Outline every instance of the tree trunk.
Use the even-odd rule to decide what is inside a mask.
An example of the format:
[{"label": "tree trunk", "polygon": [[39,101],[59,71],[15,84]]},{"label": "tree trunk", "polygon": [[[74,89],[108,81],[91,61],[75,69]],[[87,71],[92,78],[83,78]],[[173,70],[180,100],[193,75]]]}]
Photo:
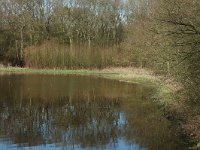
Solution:
[{"label": "tree trunk", "polygon": [[170,73],[170,62],[168,60],[167,65],[167,72],[169,76]]},{"label": "tree trunk", "polygon": [[23,49],[24,45],[23,36],[23,26],[20,30],[20,41],[21,39],[20,44],[20,60],[23,60]]},{"label": "tree trunk", "polygon": [[70,38],[70,53],[72,53],[73,47],[73,41],[71,37]]},{"label": "tree trunk", "polygon": [[91,41],[90,36],[88,40],[88,46],[90,50],[91,48]]}]

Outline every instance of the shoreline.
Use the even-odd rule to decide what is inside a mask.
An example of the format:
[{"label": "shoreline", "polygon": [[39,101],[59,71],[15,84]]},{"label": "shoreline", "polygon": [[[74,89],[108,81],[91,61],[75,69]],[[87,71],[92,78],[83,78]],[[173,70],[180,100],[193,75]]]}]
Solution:
[{"label": "shoreline", "polygon": [[[83,75],[94,76],[111,79],[120,81],[121,82],[136,83],[149,85],[158,86],[159,88],[159,96],[163,98],[158,102],[162,105],[169,105],[173,102],[170,96],[173,93],[181,89],[181,86],[177,84],[179,83],[174,83],[173,80],[168,80],[165,78],[161,76],[154,75],[154,73],[150,70],[138,68],[128,67],[109,68],[101,69],[79,69],[75,70],[65,69],[34,69],[30,68],[10,67],[0,67],[0,74],[9,74],[7,73],[16,74],[34,74],[55,75]],[[162,95],[168,96],[167,97],[167,99],[165,99]]]},{"label": "shoreline", "polygon": [[[163,109],[164,116],[174,124],[174,126],[178,128],[178,132],[182,135],[184,136],[184,138],[189,144],[190,146],[190,143],[195,144],[192,148],[191,146],[190,149],[198,149],[198,142],[199,144],[198,138],[194,137],[194,133],[192,133],[189,129],[187,132],[187,124],[186,126],[182,123],[178,122],[182,119],[181,115],[185,116],[185,112],[184,114],[185,108],[185,103],[180,101],[181,100],[175,100],[176,98],[176,92],[180,90],[181,90],[181,86],[177,83],[171,79],[168,79],[164,77],[160,76],[156,76],[152,71],[144,69],[128,67],[129,68],[108,68],[100,70],[96,69],[88,69],[70,70],[48,69],[33,69],[29,68],[9,67],[0,67],[0,75],[3,74],[34,74],[57,75],[75,75],[94,76],[99,77],[116,80],[123,82],[134,83],[144,84],[148,85],[155,86],[157,90],[156,95],[156,103],[162,107]],[[196,128],[197,125],[191,123],[190,125]],[[190,119],[190,117],[183,118],[183,122],[185,121],[184,119]],[[193,136],[190,135],[192,134]]]}]

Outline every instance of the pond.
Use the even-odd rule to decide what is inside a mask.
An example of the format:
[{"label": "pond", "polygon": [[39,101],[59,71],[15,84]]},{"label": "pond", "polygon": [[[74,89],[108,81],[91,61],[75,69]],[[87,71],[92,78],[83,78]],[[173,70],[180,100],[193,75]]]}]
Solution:
[{"label": "pond", "polygon": [[166,119],[153,101],[153,97],[155,93],[155,88],[148,86],[136,84],[125,83],[113,80],[105,79],[98,77],[69,75],[65,76],[57,75],[17,75],[11,74],[9,75],[0,75],[0,149],[14,149],[57,150],[61,149],[74,150],[183,150],[184,146],[179,138],[173,133],[170,122]]}]

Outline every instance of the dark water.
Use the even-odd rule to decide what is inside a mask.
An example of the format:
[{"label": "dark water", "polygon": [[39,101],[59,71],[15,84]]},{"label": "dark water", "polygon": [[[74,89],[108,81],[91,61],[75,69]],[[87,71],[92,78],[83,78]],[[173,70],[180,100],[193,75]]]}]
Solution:
[{"label": "dark water", "polygon": [[184,150],[183,146],[178,138],[173,133],[170,129],[170,123],[161,115],[162,113],[152,101],[152,97],[155,92],[153,88],[143,86],[136,84],[121,83],[117,81],[91,77],[69,76],[32,75],[31,75],[0,75],[0,150],[9,149],[37,149],[42,150],[46,149],[89,150],[113,150],[111,149],[120,150]]}]

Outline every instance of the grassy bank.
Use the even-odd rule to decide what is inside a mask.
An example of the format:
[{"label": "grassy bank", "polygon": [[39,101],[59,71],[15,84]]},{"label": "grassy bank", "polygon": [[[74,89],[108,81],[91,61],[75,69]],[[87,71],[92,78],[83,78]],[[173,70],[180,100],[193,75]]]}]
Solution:
[{"label": "grassy bank", "polygon": [[[5,67],[1,66],[0,69],[0,74],[7,74],[11,73],[18,74],[41,74],[64,75],[68,75],[72,74],[77,75],[85,75],[94,76],[112,79],[117,80],[123,82],[137,83],[146,85],[155,86],[157,90],[155,101],[160,105],[161,105],[163,110],[163,114],[176,125],[182,133],[189,136],[193,141],[194,139],[197,144],[199,135],[198,132],[195,132],[194,129],[198,129],[199,125],[198,122],[194,121],[192,117],[197,115],[191,115],[195,113],[191,107],[189,112],[187,111],[190,106],[185,103],[178,96],[177,92],[181,90],[181,86],[171,79],[159,76],[154,75],[152,71],[144,69],[132,68],[110,68],[99,70],[98,69],[88,70],[84,69],[80,70],[67,70],[45,69],[33,69],[27,68]],[[193,149],[197,149],[196,145]]]}]

